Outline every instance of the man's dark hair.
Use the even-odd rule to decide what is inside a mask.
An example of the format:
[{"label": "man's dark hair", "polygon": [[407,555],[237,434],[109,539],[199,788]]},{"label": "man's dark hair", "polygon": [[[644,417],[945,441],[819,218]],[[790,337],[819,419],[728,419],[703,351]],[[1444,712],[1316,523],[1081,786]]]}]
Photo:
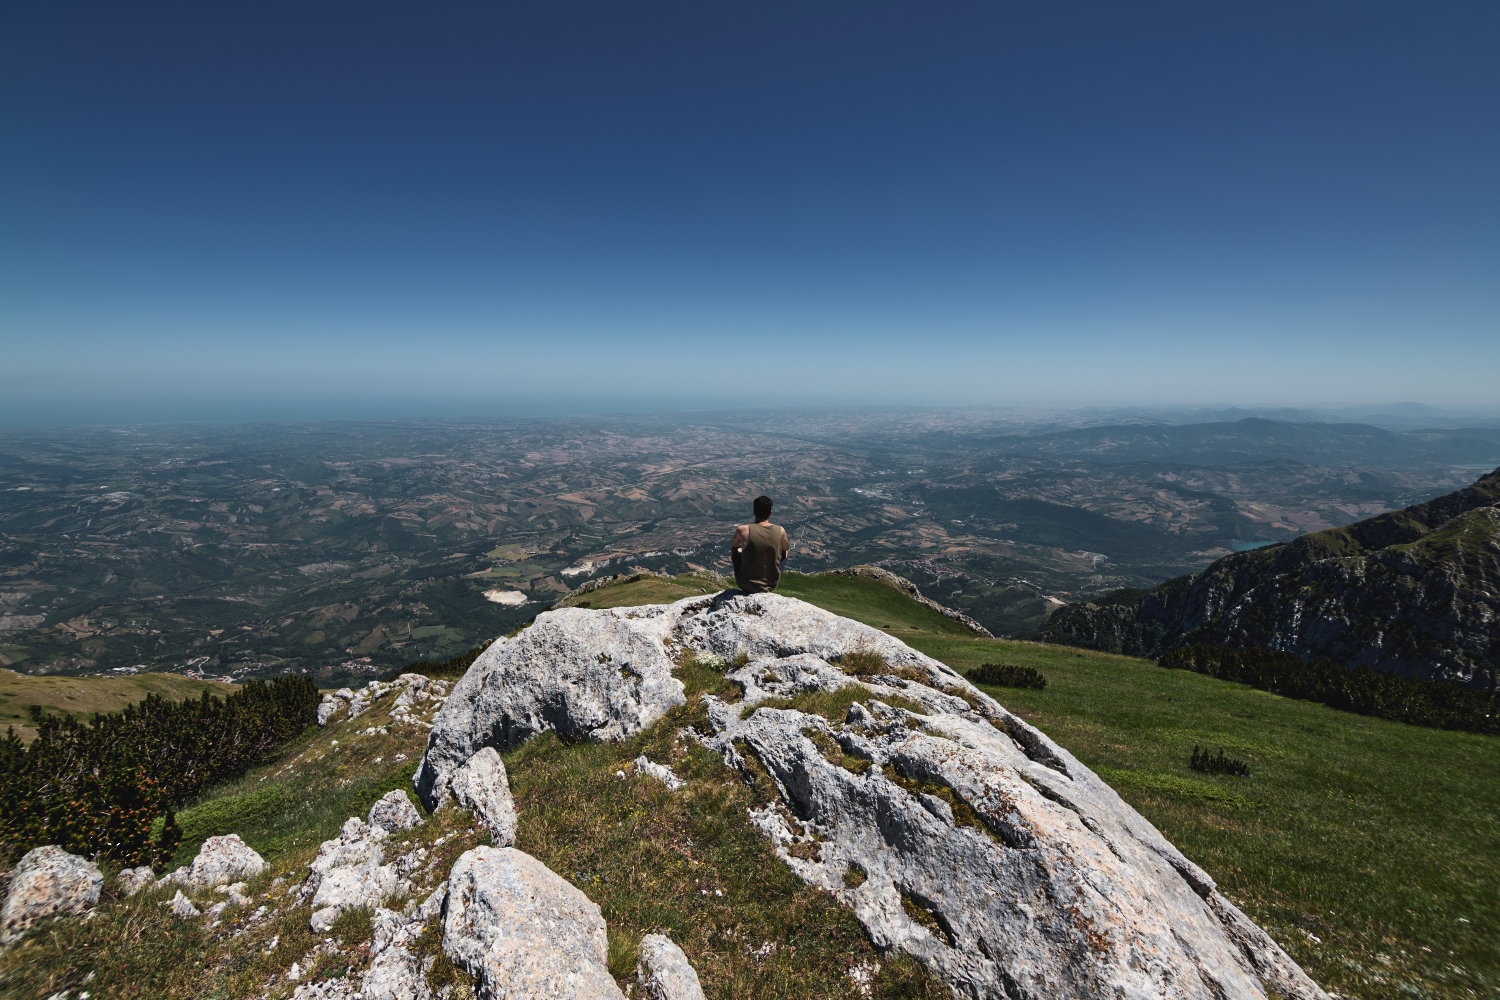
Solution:
[{"label": "man's dark hair", "polygon": [[756,521],[766,520],[771,516],[773,503],[769,497],[763,495],[755,498],[753,505],[754,517]]}]

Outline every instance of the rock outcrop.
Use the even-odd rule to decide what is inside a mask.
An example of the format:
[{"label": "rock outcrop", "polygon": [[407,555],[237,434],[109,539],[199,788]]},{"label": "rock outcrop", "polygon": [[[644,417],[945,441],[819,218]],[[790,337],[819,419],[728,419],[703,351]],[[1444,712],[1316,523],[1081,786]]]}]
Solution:
[{"label": "rock outcrop", "polygon": [[513,848],[478,847],[462,854],[451,869],[444,925],[443,949],[450,959],[475,977],[484,1000],[525,997],[531,1000],[618,1000],[624,996],[607,969],[607,934],[599,908],[577,889],[530,856]]},{"label": "rock outcrop", "polygon": [[396,891],[401,885],[401,873],[395,864],[382,864],[384,857],[382,842],[388,835],[386,829],[368,824],[356,817],[350,817],[344,825],[339,837],[322,843],[317,856],[309,866],[309,876],[302,889],[302,899],[311,896],[312,915],[309,922],[313,930],[322,933],[329,929],[341,913],[352,908],[374,906]]},{"label": "rock outcrop", "polygon": [[[1325,998],[1322,992],[1275,943],[1216,891],[1214,883],[1079,761],[944,665],[874,629],[783,596],[721,594],[659,607],[552,611],[514,638],[496,642],[459,685],[436,721],[417,783],[441,790],[479,748],[505,746],[550,727],[571,736],[621,738],[658,718],[682,690],[669,675],[673,659],[687,653],[743,663],[728,675],[744,688],[744,700],[731,704],[707,696],[713,734],[700,737],[759,787],[763,803],[751,816],[801,877],[830,891],[851,907],[877,945],[910,952],[964,996],[1022,998]],[[561,967],[588,981],[590,962],[602,967],[603,939],[578,930],[592,922],[583,896],[520,852],[480,849],[462,858],[450,879],[446,947],[456,962],[497,984],[515,973],[554,983]],[[746,710],[762,700],[860,685],[846,718],[830,720],[787,707]],[[568,956],[532,970],[524,956],[533,939],[566,934]],[[527,893],[557,894],[569,929],[523,909]]]},{"label": "rock outcrop", "polygon": [[1467,488],[1423,503],[1341,527],[1307,534],[1290,542],[1226,556],[1196,575],[1174,579],[1148,591],[1123,591],[1061,609],[1032,638],[1152,658],[1169,649],[1197,644],[1262,648],[1424,679],[1456,679],[1485,689],[1500,681],[1500,634],[1493,625],[1500,617],[1500,473],[1497,469]]},{"label": "rock outcrop", "polygon": [[637,983],[648,1000],[704,1000],[704,995],[697,976],[681,949],[664,934],[647,934],[641,939],[638,951]]},{"label": "rock outcrop", "polygon": [[318,726],[325,726],[343,712],[350,719],[356,718],[370,708],[374,701],[395,690],[400,691],[392,705],[390,715],[392,722],[412,721],[412,706],[430,700],[440,704],[446,695],[447,684],[416,673],[404,673],[392,681],[374,681],[357,692],[346,687],[324,695],[317,712]]},{"label": "rock outcrop", "polygon": [[154,874],[150,866],[141,866],[136,868],[124,869],[118,874],[116,880],[122,892],[127,896],[132,896],[143,889],[150,886],[154,878]]},{"label": "rock outcrop", "polygon": [[665,607],[615,609],[609,613],[569,607],[545,613],[518,635],[494,641],[458,682],[433,721],[434,728],[415,780],[417,792],[430,810],[442,801],[453,773],[484,747],[505,749],[549,729],[566,738],[616,740],[630,736],[685,701],[683,684],[672,676],[673,661],[662,641]]},{"label": "rock outcrop", "polygon": [[37,922],[51,916],[77,914],[97,903],[104,878],[99,868],[87,859],[70,854],[58,847],[49,845],[35,848],[25,854],[12,872],[0,917],[0,947],[10,944]]},{"label": "rock outcrop", "polygon": [[181,867],[162,879],[160,883],[173,883],[199,888],[212,888],[258,874],[266,868],[266,861],[235,833],[206,839],[191,865]]}]

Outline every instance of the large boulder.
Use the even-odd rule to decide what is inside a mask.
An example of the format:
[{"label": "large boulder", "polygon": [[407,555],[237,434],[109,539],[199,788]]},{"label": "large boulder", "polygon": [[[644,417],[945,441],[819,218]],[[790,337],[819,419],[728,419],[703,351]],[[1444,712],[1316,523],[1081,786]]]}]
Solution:
[{"label": "large boulder", "polygon": [[0,946],[7,945],[20,937],[26,929],[46,917],[79,913],[96,903],[104,880],[101,870],[87,859],[67,853],[59,847],[50,845],[35,848],[25,854],[12,873],[3,906],[0,910]]},{"label": "large boulder", "polygon": [[[751,815],[790,867],[848,904],[877,946],[911,953],[962,996],[1021,998],[1286,998],[1325,1000],[1325,995],[1272,940],[1217,891],[1213,881],[1075,757],[945,666],[880,631],[784,596],[723,594],[662,607],[553,612],[516,637],[491,646],[489,671],[460,682],[430,737],[424,769],[433,785],[451,777],[477,745],[502,746],[550,726],[568,735],[623,736],[627,727],[601,726],[596,702],[569,697],[573,690],[624,692],[617,665],[627,660],[663,691],[658,665],[688,651],[725,660],[749,659],[729,674],[746,692],[739,704],[707,697],[714,733],[703,740],[732,764],[769,778],[768,803]],[[741,718],[759,700],[855,685],[860,695],[843,720],[763,707]],[[528,712],[505,705],[504,691],[538,692]],[[631,717],[637,727],[650,721],[645,711]],[[541,625],[544,630],[530,643],[519,641]],[[563,664],[550,681],[551,655]]]},{"label": "large boulder", "polygon": [[451,869],[442,947],[451,960],[475,977],[484,1000],[525,997],[531,1000],[618,1000],[624,996],[607,969],[607,933],[599,908],[577,889],[532,857],[513,848],[478,847],[462,854]]},{"label": "large boulder", "polygon": [[503,762],[494,748],[484,747],[455,773],[449,786],[449,791],[461,807],[472,810],[475,815],[491,832],[495,846],[510,846],[514,844],[517,825],[517,814]]},{"label": "large boulder", "polygon": [[236,833],[222,836],[211,837],[206,840],[191,865],[182,867],[162,880],[200,888],[209,888],[234,882],[258,874],[268,866],[259,854],[243,842]]},{"label": "large boulder", "polygon": [[664,607],[595,610],[564,608],[542,614],[519,635],[494,641],[460,679],[434,719],[427,750],[415,779],[416,790],[430,810],[437,806],[453,773],[484,747],[503,749],[550,729],[567,739],[619,740],[634,734],[685,701],[683,684],[672,676],[673,660],[663,642],[677,619]]},{"label": "large boulder", "polygon": [[641,940],[638,951],[637,983],[648,1000],[704,1000],[704,995],[697,975],[679,946],[663,934],[646,934]]}]

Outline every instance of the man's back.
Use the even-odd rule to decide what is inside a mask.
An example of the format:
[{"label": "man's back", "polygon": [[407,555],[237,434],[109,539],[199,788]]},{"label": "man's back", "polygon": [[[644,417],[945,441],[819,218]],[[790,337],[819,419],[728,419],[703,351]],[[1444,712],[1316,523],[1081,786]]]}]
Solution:
[{"label": "man's back", "polygon": [[744,526],[746,536],[739,563],[736,569],[736,581],[740,589],[748,593],[763,593],[773,591],[779,583],[781,573],[780,566],[784,553],[785,532],[781,526],[763,522]]}]

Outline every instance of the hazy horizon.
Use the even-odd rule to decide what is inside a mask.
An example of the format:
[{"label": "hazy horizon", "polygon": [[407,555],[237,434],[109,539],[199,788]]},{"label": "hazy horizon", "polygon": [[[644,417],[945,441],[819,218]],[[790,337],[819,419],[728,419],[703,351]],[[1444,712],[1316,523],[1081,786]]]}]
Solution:
[{"label": "hazy horizon", "polygon": [[0,13],[0,405],[0,425],[540,414],[762,406],[1348,406],[1389,399],[1459,408],[1494,407],[1500,378],[1500,62],[1500,7],[1278,2],[1237,9],[1197,4],[767,4],[744,10],[697,5],[259,4],[63,5],[20,0]]}]

